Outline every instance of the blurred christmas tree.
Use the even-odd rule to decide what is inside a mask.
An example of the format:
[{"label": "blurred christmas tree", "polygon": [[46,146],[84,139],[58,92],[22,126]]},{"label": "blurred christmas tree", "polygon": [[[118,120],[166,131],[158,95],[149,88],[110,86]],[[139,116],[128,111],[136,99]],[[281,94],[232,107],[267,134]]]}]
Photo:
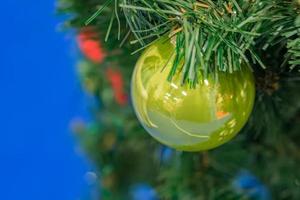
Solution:
[{"label": "blurred christmas tree", "polygon": [[[87,124],[75,124],[74,129],[84,150],[98,168],[100,199],[152,199],[201,199],[220,199],[224,200],[241,199],[255,199],[259,200],[276,199],[300,199],[300,92],[300,78],[299,74],[300,58],[300,2],[296,0],[185,0],[60,0],[59,12],[72,14],[71,20],[67,21],[65,27],[76,29],[78,45],[83,55],[78,67],[82,83],[87,92],[96,97],[97,103],[92,110],[95,122]],[[154,137],[163,143],[181,150],[197,151],[193,153],[179,151],[160,144],[146,133],[135,116],[129,92],[132,74],[140,53],[143,49],[147,49],[139,60],[132,84],[134,105],[138,116],[143,125]],[[248,121],[246,110],[251,111],[252,73],[250,69],[254,72],[256,91],[255,106]],[[172,88],[185,88],[179,91],[184,95],[192,98],[176,99],[176,92]],[[243,126],[242,117],[248,122],[237,136],[232,138]],[[157,120],[159,116],[168,116],[168,122]],[[165,98],[174,97],[174,102],[161,100]],[[202,151],[221,145],[231,139],[228,143],[208,151]],[[158,124],[166,125],[161,129]]]}]

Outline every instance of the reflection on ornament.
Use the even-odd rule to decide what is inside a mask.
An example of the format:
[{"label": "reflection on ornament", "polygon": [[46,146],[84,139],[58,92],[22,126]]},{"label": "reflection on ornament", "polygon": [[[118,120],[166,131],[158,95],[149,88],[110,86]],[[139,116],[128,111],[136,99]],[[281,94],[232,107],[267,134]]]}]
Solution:
[{"label": "reflection on ornament", "polygon": [[182,86],[180,73],[178,70],[171,82],[166,81],[174,59],[174,44],[164,38],[155,43],[146,50],[137,63],[132,80],[132,97],[135,110],[139,120],[146,130],[155,138],[162,143],[179,150],[192,151],[197,151],[210,149],[218,146],[228,141],[235,136],[246,123],[253,107],[255,92],[254,82],[252,72],[243,65],[241,71],[230,73],[218,72],[214,75],[211,74],[194,88],[191,88],[186,84]]},{"label": "reflection on ornament", "polygon": [[229,113],[222,111],[217,111],[216,115],[218,119],[220,119],[227,116]]}]

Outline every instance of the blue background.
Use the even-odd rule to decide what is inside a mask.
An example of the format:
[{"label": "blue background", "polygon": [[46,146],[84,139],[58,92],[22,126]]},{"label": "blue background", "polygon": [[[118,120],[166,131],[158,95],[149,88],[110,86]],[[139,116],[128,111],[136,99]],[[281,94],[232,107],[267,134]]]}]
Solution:
[{"label": "blue background", "polygon": [[85,99],[77,79],[75,67],[76,53],[73,35],[57,31],[58,24],[64,20],[55,15],[55,0],[10,0],[1,2],[1,29],[0,34],[1,38],[0,67],[0,132],[1,136],[0,143],[0,199],[11,200],[19,199],[34,200],[69,200],[79,199],[89,191],[84,175],[91,168],[87,160],[76,152],[76,141],[69,128],[70,121],[77,116],[88,116]]}]

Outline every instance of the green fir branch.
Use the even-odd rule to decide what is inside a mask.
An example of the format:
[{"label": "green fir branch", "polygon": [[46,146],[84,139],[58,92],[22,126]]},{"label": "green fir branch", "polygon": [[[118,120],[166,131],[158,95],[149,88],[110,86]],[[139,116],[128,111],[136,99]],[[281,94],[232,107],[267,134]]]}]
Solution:
[{"label": "green fir branch", "polygon": [[[133,43],[139,42],[144,47],[156,38],[158,38],[165,34],[170,34],[182,38],[184,42],[176,43],[176,55],[184,61],[182,73],[182,83],[189,82],[193,84],[197,83],[199,78],[217,70],[231,73],[240,69],[241,64],[245,63],[251,67],[250,59],[254,61],[264,68],[267,68],[255,49],[256,45],[255,41],[269,32],[268,28],[277,24],[278,30],[272,39],[276,39],[284,34],[277,32],[285,30],[289,24],[285,24],[285,28],[280,30],[281,22],[291,19],[291,14],[287,15],[283,10],[284,8],[294,15],[297,12],[289,10],[293,7],[293,1],[275,1],[271,0],[257,1],[234,0],[228,1],[220,1],[204,0],[200,1],[192,0],[176,0],[172,1],[160,0],[141,0],[137,1],[129,0],[120,0],[120,6],[124,14],[130,28],[136,39]],[[175,59],[168,79],[171,80],[178,66],[178,59]],[[103,9],[102,6],[90,19],[89,22],[97,17]],[[271,39],[265,43],[265,48],[275,41]],[[104,5],[105,7],[112,1],[108,0]],[[291,34],[295,32],[294,28],[291,33],[285,32],[285,34]]]},{"label": "green fir branch", "polygon": [[[103,41],[112,16],[119,12],[120,24],[115,16],[109,34],[109,40],[103,44],[108,55],[104,63],[100,66],[89,61],[79,66],[82,84],[97,85],[95,95],[100,102],[92,108],[95,122],[77,127],[76,135],[79,139],[81,146],[96,166],[96,173],[101,179],[101,186],[97,184],[102,199],[128,199],[128,192],[134,184],[144,182],[154,186],[160,199],[247,199],[244,194],[240,194],[230,186],[236,174],[240,169],[247,169],[260,178],[271,191],[273,199],[298,199],[300,195],[299,184],[300,171],[298,170],[300,161],[299,152],[299,113],[299,74],[284,65],[285,72],[273,78],[266,76],[258,77],[260,71],[264,73],[270,68],[269,61],[274,61],[275,72],[282,70],[275,68],[284,56],[288,67],[299,66],[299,33],[294,19],[300,14],[295,0],[255,0],[269,5],[269,11],[262,13],[258,10],[256,15],[248,14],[258,9],[250,6],[250,0],[240,1],[212,0],[208,1],[170,0],[161,1],[147,0],[126,1],[126,8],[119,5],[124,5],[124,0],[119,0],[117,9],[116,1],[112,1],[89,25],[94,27],[99,33],[99,41]],[[136,58],[128,55],[136,48],[127,41],[131,40],[135,43],[143,43],[142,49],[151,44],[155,38],[168,33],[176,42],[174,65],[168,77],[169,81],[182,66],[183,61],[190,62],[185,66],[194,68],[181,74],[189,79],[204,76],[214,70],[229,71],[238,70],[240,59],[246,59],[250,64],[257,63],[256,55],[266,65],[267,70],[254,65],[257,86],[263,85],[261,90],[258,86],[257,104],[250,119],[249,127],[228,144],[212,151],[201,153],[188,153],[174,152],[168,162],[158,165],[160,159],[157,153],[161,147],[142,130],[130,106],[120,108],[110,97],[111,86],[107,83],[106,67],[112,67],[112,62],[116,64],[122,72],[127,90],[129,92],[130,79]],[[72,13],[72,17],[66,24],[80,31],[89,17],[105,4],[106,0],[61,0],[61,12]],[[186,10],[183,16],[178,6],[190,7],[191,2],[197,3],[202,10],[196,12],[208,12],[207,18],[194,22],[195,12],[192,8]],[[235,18],[223,7],[231,2],[236,13]],[[130,15],[133,17],[135,25],[131,27],[131,31],[127,30],[126,21],[132,24]],[[282,46],[286,55],[274,52],[278,46]],[[223,8],[224,14],[221,18],[216,9]],[[190,53],[194,59],[186,59],[185,52]],[[132,9],[140,6],[142,2],[145,10]],[[205,9],[207,2],[211,6],[210,10]],[[121,35],[117,32],[121,24]],[[192,41],[197,41],[194,49]],[[154,12],[149,5],[158,10]],[[115,52],[122,52],[121,56]],[[259,80],[265,83],[260,85]],[[261,56],[267,53],[267,57]],[[132,38],[133,34],[138,37]]]}]

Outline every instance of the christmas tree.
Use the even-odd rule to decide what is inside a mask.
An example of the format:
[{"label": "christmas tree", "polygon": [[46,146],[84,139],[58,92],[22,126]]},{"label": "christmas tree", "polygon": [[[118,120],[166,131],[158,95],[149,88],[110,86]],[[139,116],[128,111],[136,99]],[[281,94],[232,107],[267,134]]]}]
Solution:
[{"label": "christmas tree", "polygon": [[78,64],[82,85],[96,100],[91,109],[94,118],[94,122],[74,124],[74,129],[83,148],[96,167],[99,180],[99,199],[132,199],[136,200],[151,199],[189,200],[228,199],[255,199],[259,200],[276,199],[300,199],[300,101],[300,73],[300,2],[296,0],[116,0],[60,0],[59,12],[72,14],[64,27],[76,29],[78,45],[83,55]]}]

